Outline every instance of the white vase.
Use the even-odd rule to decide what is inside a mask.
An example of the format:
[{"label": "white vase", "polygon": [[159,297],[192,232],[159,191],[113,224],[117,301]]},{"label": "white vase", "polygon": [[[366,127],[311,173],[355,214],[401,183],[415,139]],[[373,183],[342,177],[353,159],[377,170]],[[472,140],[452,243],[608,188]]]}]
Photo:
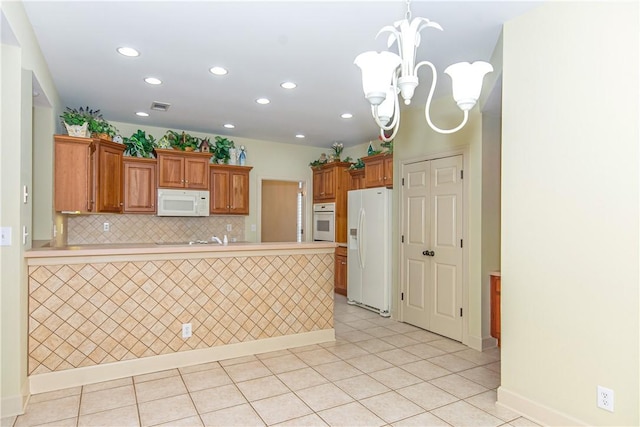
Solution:
[{"label": "white vase", "polygon": [[90,137],[90,135],[87,129],[88,123],[86,122],[82,125],[70,125],[66,123],[65,122],[65,126],[67,130],[69,136],[82,137]]},{"label": "white vase", "polygon": [[230,158],[229,159],[229,165],[236,165],[237,163],[237,150],[234,148],[230,148],[229,151]]}]

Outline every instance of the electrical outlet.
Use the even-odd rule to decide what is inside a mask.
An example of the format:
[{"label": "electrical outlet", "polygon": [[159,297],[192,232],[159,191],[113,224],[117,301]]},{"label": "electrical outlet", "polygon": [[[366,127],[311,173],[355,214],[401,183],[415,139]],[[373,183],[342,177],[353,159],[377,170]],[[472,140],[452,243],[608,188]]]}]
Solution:
[{"label": "electrical outlet", "polygon": [[0,227],[0,246],[10,246],[11,244],[11,227]]},{"label": "electrical outlet", "polygon": [[103,225],[103,231],[106,232],[110,231],[110,223],[108,222],[104,222]]},{"label": "electrical outlet", "polygon": [[227,232],[231,232],[232,230],[232,226],[231,224],[227,224],[226,226],[226,230]]},{"label": "electrical outlet", "polygon": [[598,407],[609,411],[614,413],[614,394],[613,390],[601,386],[597,386],[597,405]]},{"label": "electrical outlet", "polygon": [[186,324],[182,324],[182,337],[184,338],[188,338],[192,336],[192,327],[191,323],[184,323]]}]

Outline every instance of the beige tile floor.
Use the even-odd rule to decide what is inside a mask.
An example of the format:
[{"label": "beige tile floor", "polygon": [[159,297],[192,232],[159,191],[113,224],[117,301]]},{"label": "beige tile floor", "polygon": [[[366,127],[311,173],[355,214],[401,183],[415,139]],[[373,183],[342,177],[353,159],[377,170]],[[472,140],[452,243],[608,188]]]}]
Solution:
[{"label": "beige tile floor", "polygon": [[336,295],[335,318],[336,342],[327,343],[198,365],[40,394],[32,396],[24,415],[2,419],[2,426],[256,426],[264,425],[303,426],[531,426],[535,424],[513,412],[495,406],[496,390],[500,383],[500,354],[498,349],[478,352],[456,342],[406,324],[383,318],[372,312],[347,304],[344,297]]}]

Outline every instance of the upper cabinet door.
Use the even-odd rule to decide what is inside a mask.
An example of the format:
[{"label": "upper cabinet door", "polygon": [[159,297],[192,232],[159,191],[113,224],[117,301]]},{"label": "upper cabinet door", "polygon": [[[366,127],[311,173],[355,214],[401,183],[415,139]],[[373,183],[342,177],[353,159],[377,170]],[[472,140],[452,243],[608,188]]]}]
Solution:
[{"label": "upper cabinet door", "polygon": [[178,188],[184,188],[184,180],[185,160],[183,156],[175,154],[163,154],[158,154],[159,182],[159,187]]},{"label": "upper cabinet door", "polygon": [[152,214],[156,212],[156,198],[157,194],[156,187],[156,160],[131,157],[124,157],[123,163],[124,169],[124,213],[150,213]]},{"label": "upper cabinet door", "polygon": [[92,178],[92,139],[63,136],[55,136],[55,157],[54,180],[54,205],[55,211],[72,211],[89,212],[93,211]]},{"label": "upper cabinet door", "polygon": [[210,167],[210,214],[224,214],[229,213],[230,206],[229,195],[230,177],[227,170],[222,170],[216,167]]},{"label": "upper cabinet door", "polygon": [[121,213],[123,209],[123,168],[122,163],[124,146],[114,146],[99,142],[97,150],[97,211],[102,212]]},{"label": "upper cabinet door", "polygon": [[205,190],[209,188],[209,160],[206,158],[193,158],[187,157],[185,160],[185,188],[194,189],[203,189]]},{"label": "upper cabinet door", "polygon": [[231,171],[230,194],[230,213],[249,215],[249,171]]}]

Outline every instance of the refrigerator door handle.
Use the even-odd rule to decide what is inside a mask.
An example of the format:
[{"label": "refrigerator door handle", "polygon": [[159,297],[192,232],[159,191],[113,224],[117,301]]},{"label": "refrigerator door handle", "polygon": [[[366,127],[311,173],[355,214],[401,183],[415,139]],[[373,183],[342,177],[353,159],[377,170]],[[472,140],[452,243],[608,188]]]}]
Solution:
[{"label": "refrigerator door handle", "polygon": [[364,234],[363,230],[365,221],[365,211],[361,207],[358,222],[358,232],[359,236],[358,243],[358,253],[359,261],[361,269],[364,269],[365,262],[364,243]]}]

